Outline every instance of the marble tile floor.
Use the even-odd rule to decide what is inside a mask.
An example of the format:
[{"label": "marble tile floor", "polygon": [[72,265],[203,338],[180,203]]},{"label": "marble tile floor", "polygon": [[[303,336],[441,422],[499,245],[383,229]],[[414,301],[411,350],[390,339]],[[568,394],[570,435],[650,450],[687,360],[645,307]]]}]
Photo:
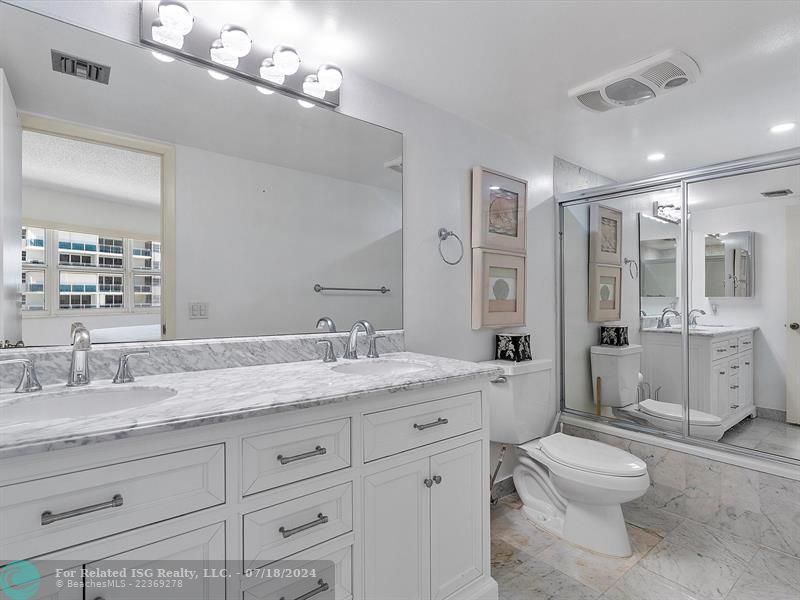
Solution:
[{"label": "marble tile floor", "polygon": [[761,418],[745,419],[727,431],[720,441],[741,447],[756,449],[782,456],[800,459],[800,426],[788,423]]},{"label": "marble tile floor", "polygon": [[574,546],[537,528],[525,518],[518,498],[516,494],[503,498],[492,510],[492,575],[498,582],[501,600],[798,600],[800,596],[800,559],[753,543],[728,533],[650,507],[624,507],[634,553],[630,558],[620,559],[603,556]]}]

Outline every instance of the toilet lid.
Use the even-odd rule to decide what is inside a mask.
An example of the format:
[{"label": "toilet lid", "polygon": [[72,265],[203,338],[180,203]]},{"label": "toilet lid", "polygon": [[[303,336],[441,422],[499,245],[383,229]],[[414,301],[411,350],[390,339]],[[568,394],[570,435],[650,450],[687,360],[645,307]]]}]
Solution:
[{"label": "toilet lid", "polygon": [[[683,421],[683,407],[679,404],[663,402],[650,399],[645,399],[638,404],[641,411],[654,416],[674,421]],[[721,424],[722,420],[720,417],[694,409],[690,409],[689,414],[690,424],[701,426],[716,426]]]},{"label": "toilet lid", "polygon": [[544,454],[553,460],[570,467],[603,475],[620,476],[638,476],[646,474],[647,470],[646,464],[634,455],[604,443],[557,433],[539,440],[539,448]]}]

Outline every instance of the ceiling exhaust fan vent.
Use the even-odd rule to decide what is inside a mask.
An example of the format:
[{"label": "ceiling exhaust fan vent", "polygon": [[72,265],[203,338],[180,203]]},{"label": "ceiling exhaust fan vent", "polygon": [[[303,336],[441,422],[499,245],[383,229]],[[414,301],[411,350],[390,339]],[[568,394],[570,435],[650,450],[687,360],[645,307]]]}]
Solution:
[{"label": "ceiling exhaust fan vent", "polygon": [[108,85],[110,76],[110,67],[72,56],[56,50],[51,50],[52,67],[54,71],[79,78]]},{"label": "ceiling exhaust fan vent", "polygon": [[760,193],[763,196],[769,198],[781,197],[788,196],[793,194],[793,190],[787,188],[784,189],[774,190]]},{"label": "ceiling exhaust fan vent", "polygon": [[569,90],[568,96],[576,100],[580,106],[596,112],[604,112],[622,106],[632,106],[650,100],[697,81],[700,75],[699,67],[691,57],[677,50],[670,50],[611,73],[588,83]]}]

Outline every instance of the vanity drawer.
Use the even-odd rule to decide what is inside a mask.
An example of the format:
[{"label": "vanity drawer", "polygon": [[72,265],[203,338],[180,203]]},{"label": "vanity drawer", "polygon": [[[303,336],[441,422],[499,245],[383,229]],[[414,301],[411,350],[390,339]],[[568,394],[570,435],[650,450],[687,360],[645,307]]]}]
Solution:
[{"label": "vanity drawer", "polygon": [[279,597],[287,600],[319,598],[323,600],[349,600],[353,597],[352,576],[352,561],[353,547],[350,542],[338,549],[323,548],[314,548],[275,563],[268,568],[287,569],[302,573],[301,577],[289,579],[273,578],[260,578],[257,573],[249,579],[262,582],[242,591],[242,600],[274,600]]},{"label": "vanity drawer", "polygon": [[345,418],[316,424],[247,437],[242,440],[242,494],[246,496],[347,467],[351,465],[350,432],[350,418]]},{"label": "vanity drawer", "polygon": [[353,501],[352,482],[343,484],[250,513],[243,516],[243,528],[244,568],[249,569],[261,567],[290,555],[353,530]]},{"label": "vanity drawer", "polygon": [[727,340],[723,340],[712,343],[712,362],[724,358],[734,355],[738,350],[738,344],[736,338],[732,338]]},{"label": "vanity drawer", "polygon": [[739,352],[743,352],[748,350],[752,350],[753,346],[753,338],[752,333],[744,336],[739,336],[738,341]]},{"label": "vanity drawer", "polygon": [[472,393],[404,407],[365,414],[363,418],[363,431],[364,461],[367,462],[473,431],[479,430],[482,426],[482,408],[480,391]]},{"label": "vanity drawer", "polygon": [[62,548],[225,503],[225,447],[223,443],[209,446],[129,461],[7,486],[0,488],[0,556],[27,557]]}]

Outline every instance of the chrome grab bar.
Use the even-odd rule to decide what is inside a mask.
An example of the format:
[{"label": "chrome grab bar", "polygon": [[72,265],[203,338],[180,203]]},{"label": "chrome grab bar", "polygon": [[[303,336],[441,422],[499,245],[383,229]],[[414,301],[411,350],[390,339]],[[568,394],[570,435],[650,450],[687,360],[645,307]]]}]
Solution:
[{"label": "chrome grab bar", "polygon": [[328,523],[329,517],[324,515],[323,513],[319,513],[315,520],[291,529],[287,529],[282,526],[278,529],[284,539],[293,535],[320,525]]},{"label": "chrome grab bar", "polygon": [[430,423],[424,424],[414,424],[413,427],[418,430],[422,431],[426,429],[442,425],[445,425],[449,423],[448,419],[439,417],[436,421]]},{"label": "chrome grab bar", "polygon": [[123,505],[123,498],[121,494],[117,494],[109,501],[103,502],[92,505],[55,514],[50,511],[46,511],[41,514],[41,525],[47,525],[59,521],[111,508],[119,507]]},{"label": "chrome grab bar", "polygon": [[327,287],[317,283],[313,288],[315,292],[320,293],[324,291],[350,291],[373,292],[379,292],[383,294],[389,293],[391,290],[385,286],[381,286],[380,288],[361,288],[339,287]]},{"label": "chrome grab bar", "polygon": [[275,458],[283,465],[287,464],[319,455],[323,455],[327,453],[327,449],[324,447],[318,445],[314,450],[303,453],[297,455],[286,457],[279,455]]},{"label": "chrome grab bar", "polygon": [[[294,600],[307,600],[312,597],[329,590],[330,586],[323,579],[319,579],[317,583],[319,586],[295,598]],[[281,596],[279,600],[286,600],[285,596]]]}]

